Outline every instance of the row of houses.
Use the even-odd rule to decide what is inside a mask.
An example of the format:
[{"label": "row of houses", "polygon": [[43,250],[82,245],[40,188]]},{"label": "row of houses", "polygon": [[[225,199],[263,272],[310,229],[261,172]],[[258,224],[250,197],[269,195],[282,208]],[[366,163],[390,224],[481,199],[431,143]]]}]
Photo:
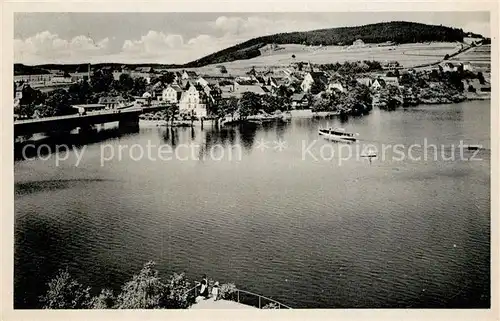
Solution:
[{"label": "row of houses", "polygon": [[[199,117],[206,117],[208,104],[216,104],[223,99],[228,99],[232,97],[239,98],[246,92],[250,92],[260,95],[275,95],[281,86],[287,87],[294,92],[292,98],[292,107],[304,107],[308,105],[308,98],[313,91],[313,87],[317,83],[324,90],[328,92],[337,91],[344,92],[348,89],[344,78],[339,75],[334,75],[321,71],[306,72],[303,77],[294,73],[280,75],[270,74],[252,74],[235,78],[230,80],[226,77],[206,76],[198,76],[195,72],[177,72],[174,82],[168,85],[164,85],[159,82],[150,86],[141,99],[174,104],[178,104],[181,114],[190,114]],[[398,77],[385,77],[369,78],[357,78],[357,81],[375,91],[388,85],[399,86]]]},{"label": "row of houses", "polygon": [[49,73],[41,74],[34,74],[18,75],[14,75],[14,83],[18,84],[22,83],[27,84],[33,87],[41,86],[45,86],[65,84],[70,84],[78,82],[84,79],[90,79],[90,72],[84,72],[66,73],[62,71],[54,71]]}]

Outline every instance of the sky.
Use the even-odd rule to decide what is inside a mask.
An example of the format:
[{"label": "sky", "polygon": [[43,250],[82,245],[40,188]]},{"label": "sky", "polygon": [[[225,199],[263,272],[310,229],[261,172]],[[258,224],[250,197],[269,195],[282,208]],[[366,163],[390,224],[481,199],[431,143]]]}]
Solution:
[{"label": "sky", "polygon": [[274,33],[360,25],[379,22],[396,21],[409,21],[453,27],[490,36],[490,18],[488,12],[361,12],[299,13],[114,13],[16,13],[14,17],[14,61],[25,64],[107,62],[130,63],[185,63],[255,37]]}]

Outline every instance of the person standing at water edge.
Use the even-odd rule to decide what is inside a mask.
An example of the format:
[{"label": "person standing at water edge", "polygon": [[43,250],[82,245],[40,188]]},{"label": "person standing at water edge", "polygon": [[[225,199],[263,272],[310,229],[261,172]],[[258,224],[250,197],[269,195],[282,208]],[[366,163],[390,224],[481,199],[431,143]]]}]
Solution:
[{"label": "person standing at water edge", "polygon": [[214,300],[217,300],[218,299],[219,291],[219,283],[217,280],[212,288],[212,298],[213,296]]},{"label": "person standing at water edge", "polygon": [[204,299],[208,298],[208,282],[207,277],[208,276],[204,275],[202,276],[202,280],[200,284],[200,296],[202,296],[206,298]]}]

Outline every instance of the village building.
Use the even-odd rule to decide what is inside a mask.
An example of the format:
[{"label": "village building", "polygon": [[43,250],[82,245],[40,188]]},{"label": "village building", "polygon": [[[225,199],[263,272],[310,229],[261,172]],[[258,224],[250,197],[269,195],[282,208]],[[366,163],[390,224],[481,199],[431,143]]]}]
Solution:
[{"label": "village building", "polygon": [[386,85],[388,85],[399,86],[399,82],[398,77],[389,77],[385,76],[387,77],[380,77],[385,81]]},{"label": "village building", "polygon": [[340,92],[344,92],[344,88],[342,84],[341,83],[337,81],[334,81],[329,83],[326,89],[327,91],[332,92],[335,90],[339,90]]},{"label": "village building", "polygon": [[391,69],[396,69],[400,67],[400,65],[398,61],[387,61],[382,64],[382,68],[386,70]]},{"label": "village building", "polygon": [[371,89],[375,90],[379,90],[386,87],[386,84],[384,80],[380,78],[377,78],[372,82]]},{"label": "village building", "polygon": [[159,81],[154,84],[154,85],[150,87],[148,91],[150,92],[153,98],[158,98],[156,99],[161,100],[164,87],[163,83],[160,81]]},{"label": "village building", "polygon": [[255,84],[239,84],[235,83],[232,87],[232,89],[228,89],[226,86],[221,87],[221,98],[226,99],[231,97],[240,98],[244,95],[242,94],[246,92],[251,92],[259,95],[263,95],[267,93],[269,91],[262,86]]},{"label": "village building", "polygon": [[474,68],[470,62],[463,62],[462,65],[464,71],[469,71],[473,72],[474,70]]},{"label": "village building", "polygon": [[321,84],[326,86],[328,84],[328,80],[326,76],[323,72],[310,72],[305,75],[303,82],[302,80],[301,87],[302,91],[306,93],[310,92],[312,87],[314,83],[321,83]]},{"label": "village building", "polygon": [[302,93],[296,93],[298,94],[293,94],[291,98],[291,105],[293,109],[297,109],[304,108],[309,106],[309,100],[306,94]]},{"label": "village building", "polygon": [[112,109],[120,107],[121,105],[125,103],[125,99],[121,96],[116,96],[118,97],[101,97],[98,102],[98,104],[103,105],[104,105],[106,109]]},{"label": "village building", "polygon": [[258,82],[254,80],[250,79],[245,79],[239,78],[233,82],[234,90],[235,91],[240,91],[240,88],[247,86],[258,86]]},{"label": "village building", "polygon": [[453,63],[449,62],[446,62],[439,65],[443,68],[443,72],[452,72],[457,71],[458,68]]},{"label": "village building", "polygon": [[89,72],[80,72],[78,71],[74,73],[70,73],[70,76],[73,82],[79,82],[85,80],[89,81],[91,77],[91,73]]},{"label": "village building", "polygon": [[[151,81],[151,79],[154,72],[154,69],[151,67],[138,67],[131,71],[130,72],[130,76],[135,79],[137,78],[141,78],[141,77],[145,79],[148,85]],[[122,72],[124,72],[123,69]]]},{"label": "village building", "polygon": [[202,86],[203,87],[204,87],[208,86],[209,82],[207,80],[200,76],[196,81],[196,83]]},{"label": "village building", "polygon": [[22,83],[24,84],[18,85],[15,88],[15,90],[14,99],[19,100],[23,97],[23,91],[31,87],[30,86],[30,85],[26,83]]},{"label": "village building", "polygon": [[304,72],[313,72],[315,71],[313,65],[309,62],[305,65],[303,65],[302,70]]},{"label": "village building", "polygon": [[218,85],[209,83],[207,86],[203,87],[204,90],[207,96],[210,100],[213,103],[217,103],[222,97],[222,92]]},{"label": "village building", "polygon": [[128,72],[124,72],[120,70],[115,70],[112,72],[113,78],[115,81],[119,81],[121,75],[127,73],[125,74],[129,74]]},{"label": "village building", "polygon": [[41,74],[21,75],[14,75],[14,82],[19,83],[21,82],[31,84],[44,84],[50,82],[53,76],[53,75],[49,73],[44,73],[46,74]]},{"label": "village building", "polygon": [[196,79],[198,75],[193,71],[188,71],[184,70],[181,77],[182,80],[192,80]]},{"label": "village building", "polygon": [[171,84],[166,87],[162,92],[162,99],[163,101],[175,104],[178,103],[181,97],[183,91],[182,90],[177,84]]},{"label": "village building", "polygon": [[361,78],[357,78],[356,80],[359,84],[364,85],[368,87],[371,87],[372,83],[372,79],[367,77],[363,77]]},{"label": "village building", "polygon": [[287,83],[287,79],[283,77],[270,77],[268,82],[272,87],[276,87],[277,88],[283,85],[286,85]]},{"label": "village building", "polygon": [[267,81],[263,78],[265,77],[259,76],[254,76],[253,75],[252,80],[256,82],[257,84],[262,85],[262,86],[267,84]]},{"label": "village building", "polygon": [[61,71],[54,74],[53,75],[51,81],[51,83],[56,84],[68,84],[73,83],[73,81],[70,75],[64,72]]},{"label": "village building", "polygon": [[82,115],[87,113],[92,112],[98,111],[106,109],[106,105],[102,104],[81,104],[77,105],[71,105],[71,107],[77,109],[79,114]]},{"label": "village building", "polygon": [[187,114],[192,115],[196,117],[207,117],[206,98],[206,93],[199,87],[201,86],[191,85],[188,90],[184,91],[181,96],[179,103],[179,110],[181,114]]}]

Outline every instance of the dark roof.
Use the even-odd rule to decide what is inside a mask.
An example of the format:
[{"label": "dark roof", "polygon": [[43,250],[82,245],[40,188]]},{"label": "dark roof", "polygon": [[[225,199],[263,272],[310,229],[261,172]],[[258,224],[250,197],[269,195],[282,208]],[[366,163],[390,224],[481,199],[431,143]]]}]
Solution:
[{"label": "dark roof", "polygon": [[379,78],[375,80],[378,81],[379,84],[384,87],[386,86],[386,83],[384,79]]},{"label": "dark roof", "polygon": [[188,76],[193,77],[197,76],[196,72],[192,71],[184,71],[186,72]]},{"label": "dark roof", "polygon": [[310,74],[314,81],[318,81],[322,82],[326,84],[328,81],[328,79],[324,72],[310,72]]},{"label": "dark roof", "polygon": [[238,80],[236,81],[234,82],[240,85],[247,86],[255,85],[257,82],[254,80]]},{"label": "dark roof", "polygon": [[172,84],[170,85],[166,88],[170,87],[176,91],[177,92],[182,92],[182,90],[180,86],[176,84]]}]

